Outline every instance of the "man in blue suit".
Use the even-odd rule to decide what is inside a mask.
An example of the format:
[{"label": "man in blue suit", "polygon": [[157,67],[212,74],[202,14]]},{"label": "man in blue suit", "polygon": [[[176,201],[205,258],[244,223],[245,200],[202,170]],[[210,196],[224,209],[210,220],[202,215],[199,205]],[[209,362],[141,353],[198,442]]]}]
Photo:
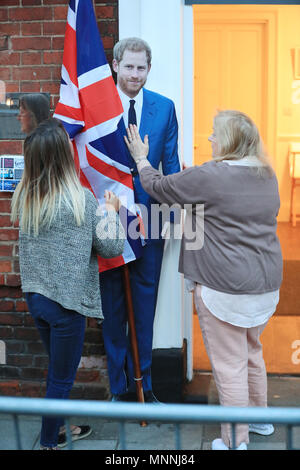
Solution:
[{"label": "man in blue suit", "polygon": [[[113,70],[117,73],[117,88],[123,105],[124,113],[119,127],[124,136],[129,123],[137,124],[142,140],[147,133],[151,144],[148,158],[154,168],[158,168],[160,164],[164,175],[181,171],[178,156],[178,127],[174,104],[170,99],[144,88],[151,65],[151,49],[146,42],[138,38],[129,38],[119,41],[114,48]],[[156,237],[158,226],[152,228],[153,237],[151,233],[151,205],[158,204],[142,189],[135,163],[128,152],[132,170],[136,202],[147,208],[148,217],[145,223],[148,233],[141,258],[128,264],[132,295],[141,372],[145,402],[153,402],[157,401],[152,391],[151,373],[153,326],[164,245],[164,241],[160,235]],[[126,304],[121,269],[117,268],[100,274],[100,284],[104,317],[103,334],[106,353],[112,401],[135,399],[134,367],[128,338]]]}]

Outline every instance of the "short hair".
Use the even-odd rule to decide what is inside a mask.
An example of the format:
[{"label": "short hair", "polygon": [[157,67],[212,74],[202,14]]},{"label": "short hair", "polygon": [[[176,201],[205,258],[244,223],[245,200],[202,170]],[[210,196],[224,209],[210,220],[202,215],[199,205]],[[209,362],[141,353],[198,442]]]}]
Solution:
[{"label": "short hair", "polygon": [[39,93],[32,93],[28,94],[21,95],[20,101],[20,105],[30,113],[31,117],[31,131],[39,124],[50,117],[50,102],[48,98],[45,94]]},{"label": "short hair", "polygon": [[122,60],[125,49],[133,52],[140,52],[145,51],[148,65],[151,65],[152,55],[151,49],[146,41],[140,38],[134,37],[125,38],[116,43],[113,50],[113,57],[118,63]]}]

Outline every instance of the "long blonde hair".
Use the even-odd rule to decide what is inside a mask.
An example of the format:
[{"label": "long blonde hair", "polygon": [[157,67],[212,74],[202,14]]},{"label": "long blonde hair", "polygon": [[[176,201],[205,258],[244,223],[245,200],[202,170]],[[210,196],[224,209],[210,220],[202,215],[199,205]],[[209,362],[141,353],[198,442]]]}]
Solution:
[{"label": "long blonde hair", "polygon": [[247,156],[256,156],[263,166],[257,168],[257,173],[261,175],[266,173],[273,174],[273,169],[270,159],[265,150],[257,127],[250,117],[242,112],[234,110],[223,110],[218,112],[214,119],[214,131],[216,135],[218,146],[218,155],[213,159],[217,161],[228,160],[240,160]]},{"label": "long blonde hair", "polygon": [[74,216],[75,223],[79,226],[84,222],[85,202],[85,195],[77,174],[74,161],[69,138],[61,122],[53,118],[42,122],[24,141],[24,170],[22,178],[16,189],[12,199],[11,220],[16,221],[20,216],[20,229],[25,233],[37,236],[41,227],[49,228],[60,209],[63,201],[69,207]]}]

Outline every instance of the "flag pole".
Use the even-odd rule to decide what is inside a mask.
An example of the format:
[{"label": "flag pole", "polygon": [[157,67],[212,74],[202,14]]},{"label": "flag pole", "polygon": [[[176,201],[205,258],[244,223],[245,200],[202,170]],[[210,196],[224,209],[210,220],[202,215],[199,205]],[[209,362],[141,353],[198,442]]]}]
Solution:
[{"label": "flag pole", "polygon": [[[138,351],[136,331],[133,306],[131,289],[129,273],[128,264],[122,265],[125,294],[127,308],[129,329],[133,359],[135,380],[137,397],[138,397],[138,402],[144,403],[144,396],[142,384],[142,379],[139,360],[139,355]],[[147,424],[144,420],[141,423],[142,426],[146,426]]]}]

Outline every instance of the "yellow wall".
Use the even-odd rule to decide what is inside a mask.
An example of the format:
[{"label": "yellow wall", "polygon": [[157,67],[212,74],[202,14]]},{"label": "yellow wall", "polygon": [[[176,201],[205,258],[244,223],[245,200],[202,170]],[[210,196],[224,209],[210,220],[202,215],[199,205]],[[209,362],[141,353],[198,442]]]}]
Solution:
[{"label": "yellow wall", "polygon": [[[278,9],[278,37],[277,82],[277,129],[276,158],[276,170],[278,178],[281,198],[281,209],[279,215],[279,221],[289,221],[290,184],[288,161],[288,141],[300,141],[300,78],[294,78],[294,48],[300,45],[300,6],[279,6]],[[300,213],[300,188],[296,192],[297,208]]]},{"label": "yellow wall", "polygon": [[[268,133],[273,136],[272,141],[267,143],[267,147],[272,157],[278,178],[281,200],[281,206],[278,221],[289,221],[290,199],[290,182],[288,160],[288,145],[290,141],[300,141],[300,78],[294,78],[294,48],[300,45],[300,6],[288,5],[284,6],[268,5],[261,6],[257,5],[228,5],[224,6],[194,5],[194,18],[195,24],[200,16],[205,17],[208,11],[213,11],[224,14],[224,18],[228,18],[239,10],[248,17],[252,19],[256,13],[262,18],[262,12],[269,12],[276,19],[272,22],[275,26],[272,35],[272,43],[274,38],[274,44],[268,44],[269,48],[274,46],[275,54],[275,63],[270,72],[273,76],[269,82],[265,94],[269,96],[266,113],[269,113],[268,122],[272,122],[273,131]],[[205,64],[197,64],[197,56],[195,62],[195,75],[196,79],[207,64],[207,60],[213,61],[215,57],[208,57]],[[297,212],[300,212],[300,188],[296,191]],[[195,113],[203,113],[203,109],[195,103]],[[203,163],[195,151],[195,164]],[[269,94],[270,84],[274,88],[274,93]],[[198,146],[197,136],[194,147]],[[196,114],[195,119],[196,127],[198,119]],[[208,94],[212,85],[208,85]],[[197,96],[197,89],[195,89],[195,96]],[[241,44],[241,51],[244,45]],[[197,134],[197,127],[194,132]]]}]

